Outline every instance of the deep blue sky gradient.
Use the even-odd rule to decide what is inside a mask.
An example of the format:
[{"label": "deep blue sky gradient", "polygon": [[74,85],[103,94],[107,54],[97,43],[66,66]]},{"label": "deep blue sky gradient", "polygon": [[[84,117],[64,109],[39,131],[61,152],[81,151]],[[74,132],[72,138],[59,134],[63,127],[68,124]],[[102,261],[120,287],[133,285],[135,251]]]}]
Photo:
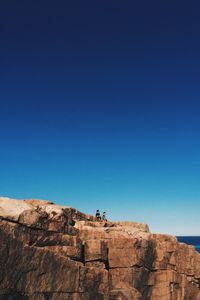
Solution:
[{"label": "deep blue sky gradient", "polygon": [[106,210],[110,219],[140,221],[148,223],[154,232],[164,232],[181,235],[200,235],[200,100],[200,1],[82,1],[6,1],[0,2],[0,195],[18,198],[38,198],[49,199],[61,204],[70,205],[88,213],[94,213],[95,209]]}]

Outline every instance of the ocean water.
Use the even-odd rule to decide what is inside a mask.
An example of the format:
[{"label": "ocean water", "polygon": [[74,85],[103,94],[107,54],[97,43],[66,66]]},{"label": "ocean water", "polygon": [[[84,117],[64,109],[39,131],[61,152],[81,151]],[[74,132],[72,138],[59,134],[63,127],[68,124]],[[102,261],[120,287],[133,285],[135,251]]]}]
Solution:
[{"label": "ocean water", "polygon": [[200,251],[200,236],[177,236],[178,241],[181,242],[191,245],[195,246],[196,249],[199,253]]}]

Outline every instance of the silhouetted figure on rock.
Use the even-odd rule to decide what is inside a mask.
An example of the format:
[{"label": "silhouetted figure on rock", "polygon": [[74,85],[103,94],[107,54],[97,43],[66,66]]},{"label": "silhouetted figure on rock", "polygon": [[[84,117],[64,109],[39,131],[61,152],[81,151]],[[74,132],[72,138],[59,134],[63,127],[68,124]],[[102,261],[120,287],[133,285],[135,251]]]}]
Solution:
[{"label": "silhouetted figure on rock", "polygon": [[96,210],[96,218],[99,222],[101,219],[100,211],[98,210]]},{"label": "silhouetted figure on rock", "polygon": [[102,219],[102,220],[107,221],[106,216],[106,212],[103,212]]}]

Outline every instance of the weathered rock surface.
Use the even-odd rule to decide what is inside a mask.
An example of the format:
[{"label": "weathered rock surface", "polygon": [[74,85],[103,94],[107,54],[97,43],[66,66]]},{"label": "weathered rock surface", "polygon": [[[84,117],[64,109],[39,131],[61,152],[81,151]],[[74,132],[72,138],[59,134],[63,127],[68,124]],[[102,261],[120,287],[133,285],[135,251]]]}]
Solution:
[{"label": "weathered rock surface", "polygon": [[110,300],[195,300],[200,300],[200,254],[196,252],[194,247],[178,243],[175,237],[161,234],[151,234],[147,225],[133,222],[116,222],[96,221],[94,217],[80,212],[73,208],[65,206],[61,207],[48,201],[36,200],[18,200],[6,198],[0,198],[0,300]]}]

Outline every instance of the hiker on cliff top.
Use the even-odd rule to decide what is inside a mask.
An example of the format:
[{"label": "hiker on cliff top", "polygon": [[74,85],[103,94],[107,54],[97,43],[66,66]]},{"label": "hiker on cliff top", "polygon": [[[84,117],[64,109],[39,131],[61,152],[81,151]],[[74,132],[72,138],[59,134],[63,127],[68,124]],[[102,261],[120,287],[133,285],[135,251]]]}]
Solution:
[{"label": "hiker on cliff top", "polygon": [[102,219],[102,220],[107,221],[106,216],[106,212],[103,212]]},{"label": "hiker on cliff top", "polygon": [[102,219],[101,218],[100,211],[98,210],[96,210],[96,218],[98,221]]}]

